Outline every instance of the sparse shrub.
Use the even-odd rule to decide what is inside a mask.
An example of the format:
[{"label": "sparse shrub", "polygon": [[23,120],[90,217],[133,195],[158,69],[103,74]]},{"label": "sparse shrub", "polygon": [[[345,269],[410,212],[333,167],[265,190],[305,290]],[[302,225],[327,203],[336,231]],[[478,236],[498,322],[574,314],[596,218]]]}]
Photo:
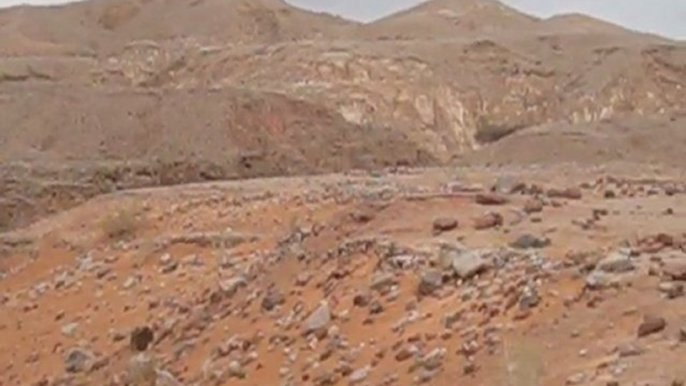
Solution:
[{"label": "sparse shrub", "polygon": [[105,236],[110,239],[122,239],[131,237],[139,227],[138,211],[133,207],[125,207],[127,208],[120,209],[113,213],[108,214],[102,219],[101,228]]}]

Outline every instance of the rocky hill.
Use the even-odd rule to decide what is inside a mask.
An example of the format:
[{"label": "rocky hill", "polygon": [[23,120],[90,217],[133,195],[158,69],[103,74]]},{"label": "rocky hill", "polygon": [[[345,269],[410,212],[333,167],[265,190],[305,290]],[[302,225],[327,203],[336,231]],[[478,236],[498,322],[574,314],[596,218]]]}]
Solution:
[{"label": "rocky hill", "polygon": [[[295,174],[408,165],[442,165],[523,128],[555,123],[584,124],[631,114],[648,117],[686,108],[686,43],[631,31],[579,15],[541,20],[518,12],[496,1],[434,0],[369,24],[360,24],[295,8],[280,0],[94,0],[52,7],[15,7],[0,11],[0,153],[4,165],[3,208],[25,220],[54,207],[49,193],[18,199],[16,191],[35,191],[29,186],[69,186],[68,202],[75,203],[97,191],[159,184],[159,178],[122,177],[164,173],[180,177],[161,179],[170,184],[206,179]],[[13,176],[16,170],[29,170],[30,178]],[[105,186],[98,176],[109,175]]]}]

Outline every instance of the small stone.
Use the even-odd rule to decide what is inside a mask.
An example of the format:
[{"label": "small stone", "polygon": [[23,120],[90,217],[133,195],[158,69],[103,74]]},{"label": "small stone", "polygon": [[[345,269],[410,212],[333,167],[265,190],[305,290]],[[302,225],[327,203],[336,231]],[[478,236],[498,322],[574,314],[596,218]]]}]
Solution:
[{"label": "small stone", "polygon": [[126,290],[128,290],[134,287],[138,281],[136,278],[132,276],[127,278],[122,285],[122,288]]},{"label": "small stone", "polygon": [[604,272],[595,270],[591,272],[585,279],[586,287],[592,290],[598,290],[606,288],[611,286],[616,282],[615,278],[608,274]]},{"label": "small stone", "polygon": [[524,212],[528,214],[539,213],[543,211],[543,203],[540,199],[536,199],[532,198],[533,199],[528,199],[525,203],[523,208]]},{"label": "small stone", "polygon": [[419,295],[426,296],[430,296],[442,287],[443,283],[443,277],[442,272],[435,269],[427,269],[421,274],[417,292]]},{"label": "small stone", "polygon": [[161,273],[164,274],[168,274],[173,272],[176,271],[179,265],[179,263],[175,261],[173,261],[168,264],[164,265],[160,270]]},{"label": "small stone", "polygon": [[147,350],[149,346],[154,340],[154,334],[151,328],[147,326],[143,326],[141,327],[137,327],[131,332],[130,337],[130,345],[131,349],[138,352],[142,352]]},{"label": "small stone", "polygon": [[230,297],[234,295],[239,289],[246,286],[247,284],[244,278],[240,277],[236,277],[238,278],[233,278],[225,280],[219,283],[219,288],[223,296]]},{"label": "small stone", "polygon": [[367,292],[363,292],[355,295],[353,299],[353,304],[358,307],[367,307],[371,301],[371,295]]},{"label": "small stone", "polygon": [[629,357],[642,355],[646,351],[642,347],[635,343],[631,342],[627,342],[617,346],[617,352],[619,356],[623,358],[625,357]]},{"label": "small stone", "polygon": [[643,337],[657,333],[663,331],[667,325],[666,321],[663,317],[655,315],[646,315],[641,323],[638,328],[638,337]]},{"label": "small stone", "polygon": [[445,350],[439,349],[437,348],[432,351],[423,357],[420,361],[421,365],[426,369],[430,370],[434,370],[440,368],[443,364],[443,358],[445,354]]},{"label": "small stone", "polygon": [[527,286],[522,292],[520,297],[519,302],[520,309],[524,310],[528,310],[536,307],[540,302],[540,297],[536,288],[531,286]]},{"label": "small stone", "polygon": [[496,227],[502,226],[504,222],[502,215],[492,212],[488,212],[474,220],[474,228],[477,230],[484,230]]},{"label": "small stone", "polygon": [[271,289],[263,299],[261,305],[262,309],[268,312],[285,303],[285,298],[282,292],[276,289]]},{"label": "small stone", "polygon": [[350,213],[350,217],[356,222],[361,223],[367,223],[374,219],[374,213],[369,209],[365,208],[361,208]]},{"label": "small stone", "polygon": [[465,364],[463,368],[463,374],[466,375],[471,375],[476,373],[478,369],[477,365],[473,362],[468,362],[470,363]]},{"label": "small stone", "polygon": [[307,334],[321,330],[325,328],[331,321],[331,311],[329,306],[327,302],[322,302],[319,307],[312,312],[309,317],[305,320],[304,325],[304,333]]},{"label": "small stone", "polygon": [[679,332],[679,341],[682,343],[686,343],[686,327],[682,327]]},{"label": "small stone", "polygon": [[245,368],[240,364],[240,362],[234,360],[230,362],[227,368],[229,376],[234,378],[241,379],[245,379],[247,375]]},{"label": "small stone", "polygon": [[563,190],[555,189],[551,189],[547,191],[547,196],[551,198],[562,198],[574,200],[578,200],[582,198],[583,194],[580,188],[575,187],[571,187]]},{"label": "small stone", "polygon": [[75,323],[70,323],[63,326],[61,329],[62,334],[68,337],[73,337],[76,333],[79,327],[79,323],[73,322]]},{"label": "small stone", "polygon": [[586,375],[583,373],[577,373],[567,378],[566,383],[568,385],[577,385],[581,384],[586,381]]},{"label": "small stone", "polygon": [[401,362],[405,361],[413,357],[414,355],[414,351],[407,347],[403,347],[396,353],[395,358],[396,361]]},{"label": "small stone", "polygon": [[418,374],[414,379],[414,383],[417,384],[423,384],[431,381],[438,374],[440,370],[436,370],[420,369],[419,373]]},{"label": "small stone", "polygon": [[297,286],[302,287],[306,286],[309,282],[310,281],[312,276],[309,272],[300,272],[296,277],[296,278],[295,282]]},{"label": "small stone", "polygon": [[512,247],[518,249],[539,249],[547,247],[552,243],[548,238],[539,237],[529,234],[524,234],[516,240],[509,245]]},{"label": "small stone", "polygon": [[166,265],[172,262],[172,258],[171,254],[167,253],[166,253],[160,257],[160,264],[162,265]]},{"label": "small stone", "polygon": [[618,251],[610,254],[602,260],[597,264],[597,269],[605,272],[612,273],[622,273],[631,271],[635,269],[634,264],[629,255],[626,251]]},{"label": "small stone", "polygon": [[454,248],[443,246],[439,253],[439,260],[448,264],[459,278],[465,279],[469,279],[476,275],[485,271],[490,268],[490,262],[485,259],[481,251],[466,251]]},{"label": "small stone", "polygon": [[385,310],[383,306],[378,300],[374,300],[369,306],[369,313],[372,315],[376,315],[381,313]]},{"label": "small stone", "polygon": [[660,283],[658,287],[660,292],[664,293],[668,299],[675,299],[684,296],[685,292],[683,283],[666,282],[662,282],[664,283]]},{"label": "small stone", "polygon": [[496,193],[503,194],[513,194],[517,193],[522,192],[526,189],[526,184],[520,180],[513,176],[500,176],[497,180],[493,186],[491,187],[491,191]]},{"label": "small stone", "polygon": [[65,362],[65,368],[66,372],[71,373],[76,373],[87,372],[91,369],[93,364],[95,361],[95,355],[91,352],[87,350],[80,348],[73,348],[66,354],[64,362]]},{"label": "small stone", "polygon": [[368,376],[371,369],[371,366],[367,366],[360,369],[354,371],[349,377],[349,382],[351,385],[355,385],[360,383],[364,381]]},{"label": "small stone", "polygon": [[433,225],[432,225],[434,233],[438,234],[451,231],[458,227],[458,220],[451,218],[444,217],[440,218],[434,220]]},{"label": "small stone", "polygon": [[370,289],[374,291],[385,292],[391,287],[398,284],[398,279],[393,274],[389,273],[381,273],[375,275],[372,280],[370,287]]},{"label": "small stone", "polygon": [[504,196],[502,196],[496,193],[483,193],[475,195],[475,202],[478,204],[483,205],[494,206],[507,204],[509,200]]}]

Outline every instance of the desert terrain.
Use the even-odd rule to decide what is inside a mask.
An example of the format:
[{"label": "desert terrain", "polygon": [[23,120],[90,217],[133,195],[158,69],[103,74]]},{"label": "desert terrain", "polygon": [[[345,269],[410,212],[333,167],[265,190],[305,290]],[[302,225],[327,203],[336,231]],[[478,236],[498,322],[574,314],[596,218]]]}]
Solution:
[{"label": "desert terrain", "polygon": [[[686,380],[686,42],[636,32],[580,14],[538,19],[491,0],[434,0],[367,24],[299,9],[279,0],[92,0],[63,6],[0,8],[0,352],[0,386],[219,386],[592,385],[679,386]],[[150,384],[134,378],[149,370]]]}]

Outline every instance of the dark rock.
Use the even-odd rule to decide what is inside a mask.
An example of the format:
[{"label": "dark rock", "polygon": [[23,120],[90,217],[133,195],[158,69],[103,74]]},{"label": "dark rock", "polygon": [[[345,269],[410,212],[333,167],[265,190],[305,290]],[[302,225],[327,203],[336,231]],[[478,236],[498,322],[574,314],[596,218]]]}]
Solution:
[{"label": "dark rock", "polygon": [[364,209],[360,209],[351,213],[350,216],[353,221],[360,223],[365,223],[370,222],[374,217],[374,213],[370,210]]},{"label": "dark rock", "polygon": [[154,340],[154,334],[151,328],[147,326],[133,328],[135,329],[130,333],[130,345],[131,349],[138,352],[142,352],[147,350],[149,346]]},{"label": "dark rock", "polygon": [[418,287],[418,294],[424,296],[430,296],[442,287],[443,283],[443,275],[441,271],[434,269],[428,269],[422,273],[420,277],[420,281]]},{"label": "dark rock", "polygon": [[475,195],[475,201],[477,204],[484,205],[492,206],[503,205],[509,202],[508,198],[495,193],[483,193]]},{"label": "dark rock", "polygon": [[170,261],[169,263],[165,264],[161,267],[160,272],[164,274],[168,274],[173,272],[177,270],[179,263],[176,261]]},{"label": "dark rock", "polygon": [[535,236],[530,234],[524,234],[516,240],[510,244],[512,248],[523,249],[539,249],[547,247],[552,243],[548,238],[540,237]]},{"label": "dark rock", "polygon": [[374,300],[369,306],[369,313],[372,315],[376,315],[381,313],[385,310],[383,306],[378,300]]},{"label": "dark rock", "polygon": [[667,324],[666,320],[663,317],[655,315],[646,315],[641,323],[638,328],[638,337],[643,337],[657,333],[662,331],[666,328]]},{"label": "dark rock", "polygon": [[265,296],[262,301],[261,306],[264,311],[271,311],[277,307],[285,303],[285,298],[282,292],[276,289],[271,289]]},{"label": "dark rock", "polygon": [[95,360],[95,355],[91,352],[87,350],[80,348],[74,348],[69,350],[65,357],[64,363],[66,372],[71,373],[75,373],[88,372],[92,367]]},{"label": "dark rock", "polygon": [[463,368],[463,374],[466,375],[471,375],[475,374],[478,370],[478,368],[476,364],[472,362],[468,362],[470,363],[465,364]]},{"label": "dark rock", "polygon": [[363,292],[355,295],[353,299],[353,304],[358,307],[364,307],[368,306],[371,301],[371,295],[367,292]]},{"label": "dark rock", "polygon": [[683,343],[686,343],[686,327],[682,327],[679,332],[679,341]]}]

